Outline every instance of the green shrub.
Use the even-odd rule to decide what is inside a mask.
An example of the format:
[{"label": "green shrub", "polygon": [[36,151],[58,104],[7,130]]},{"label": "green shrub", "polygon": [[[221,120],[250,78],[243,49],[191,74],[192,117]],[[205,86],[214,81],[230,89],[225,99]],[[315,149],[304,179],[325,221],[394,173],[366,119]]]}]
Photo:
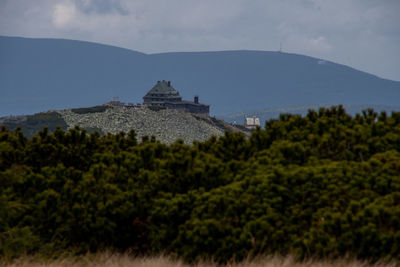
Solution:
[{"label": "green shrub", "polygon": [[91,113],[104,112],[111,107],[103,105],[99,106],[97,106],[85,108],[79,108],[71,109],[71,111],[77,114],[87,114]]},{"label": "green shrub", "polygon": [[275,120],[266,121],[265,129],[256,129],[248,139],[241,133],[230,133],[188,146],[178,141],[170,145],[147,139],[138,144],[135,132],[101,135],[97,132],[89,134],[84,130],[76,128],[65,131],[59,128],[52,133],[46,127],[28,140],[20,130],[10,131],[3,127],[0,131],[0,252],[3,257],[11,258],[26,253],[63,250],[85,253],[106,249],[125,251],[135,254],[166,253],[182,257],[189,262],[204,259],[212,259],[222,263],[232,260],[237,261],[260,254],[283,254],[294,253],[297,258],[337,258],[348,256],[374,261],[381,260],[400,260],[400,113],[377,115],[372,110],[351,118],[339,107],[310,111],[306,117],[286,114]]}]

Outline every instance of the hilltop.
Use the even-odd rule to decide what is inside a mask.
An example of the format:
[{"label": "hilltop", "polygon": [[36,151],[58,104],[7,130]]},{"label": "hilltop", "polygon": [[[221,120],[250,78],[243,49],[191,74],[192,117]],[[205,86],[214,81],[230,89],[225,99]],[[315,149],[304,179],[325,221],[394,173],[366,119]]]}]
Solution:
[{"label": "hilltop", "polygon": [[93,106],[99,103],[103,103],[115,95],[134,103],[141,102],[144,95],[158,79],[172,80],[177,88],[182,88],[182,99],[193,99],[193,95],[199,95],[201,101],[210,105],[212,115],[228,114],[246,111],[289,106],[346,104],[357,105],[397,105],[400,98],[400,82],[387,80],[343,65],[317,58],[301,55],[268,51],[234,51],[146,54],[126,49],[89,42],[55,39],[35,39],[11,37],[0,37],[0,116],[30,114],[46,110]]},{"label": "hilltop", "polygon": [[54,131],[58,126],[65,130],[78,126],[84,129],[89,133],[96,131],[102,134],[110,133],[116,134],[122,131],[127,133],[132,129],[134,129],[140,141],[145,135],[149,137],[153,136],[158,140],[164,143],[172,143],[178,139],[183,140],[186,144],[190,144],[194,141],[203,141],[207,140],[212,136],[222,136],[225,131],[242,131],[245,129],[239,129],[219,119],[180,111],[171,109],[163,109],[155,107],[149,107],[144,106],[131,108],[115,106],[103,106],[105,105],[86,108],[69,109],[48,111],[26,116],[13,116],[0,118],[0,125],[4,125],[10,129],[14,129],[20,126],[25,134],[29,137],[36,133],[44,127],[48,127],[50,131]]}]

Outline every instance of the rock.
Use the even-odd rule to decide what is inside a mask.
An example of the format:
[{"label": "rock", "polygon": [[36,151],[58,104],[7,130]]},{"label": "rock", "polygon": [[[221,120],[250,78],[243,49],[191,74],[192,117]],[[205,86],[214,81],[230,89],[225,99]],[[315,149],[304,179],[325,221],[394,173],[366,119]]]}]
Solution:
[{"label": "rock", "polygon": [[157,140],[166,143],[172,143],[181,138],[186,144],[190,144],[194,141],[203,141],[208,139],[212,136],[220,136],[224,134],[224,129],[214,123],[210,118],[202,117],[193,114],[171,109],[165,109],[157,111],[153,111],[144,106],[142,107],[115,107],[109,108],[102,112],[98,112],[82,114],[78,114],[70,110],[57,111],[62,117],[70,128],[77,126],[84,128],[99,129],[104,133],[110,133],[129,132],[132,128],[136,131],[139,142],[143,136],[155,136]]}]

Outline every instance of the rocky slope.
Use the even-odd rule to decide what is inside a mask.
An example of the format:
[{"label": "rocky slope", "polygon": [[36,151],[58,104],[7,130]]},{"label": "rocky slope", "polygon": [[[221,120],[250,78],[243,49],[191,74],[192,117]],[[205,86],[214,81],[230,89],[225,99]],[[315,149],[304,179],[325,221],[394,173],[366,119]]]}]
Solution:
[{"label": "rocky slope", "polygon": [[137,108],[115,107],[111,107],[102,112],[88,113],[82,114],[78,114],[71,110],[57,111],[65,121],[69,128],[77,125],[84,128],[91,129],[98,129],[105,133],[117,133],[121,131],[127,132],[134,128],[140,141],[143,136],[155,136],[157,140],[167,143],[171,143],[178,139],[183,139],[185,143],[191,143],[196,140],[201,141],[206,140],[212,136],[220,136],[224,134],[224,130],[208,120],[197,117],[189,113],[166,109],[155,111],[149,109],[145,107]]},{"label": "rocky slope", "polygon": [[45,112],[28,116],[24,116],[0,118],[0,125],[5,125],[11,129],[21,126],[26,135],[31,136],[47,125],[52,132],[58,125],[65,130],[77,126],[87,129],[89,133],[93,131],[98,131],[103,134],[108,133],[129,132],[132,128],[136,131],[139,142],[143,136],[155,136],[156,140],[166,143],[172,143],[178,139],[182,139],[186,144],[190,144],[194,141],[203,141],[208,139],[212,136],[220,136],[224,134],[224,131],[242,131],[219,119],[201,116],[193,114],[170,109],[164,109],[156,110],[143,107],[96,106],[96,107],[76,109],[69,109]]}]

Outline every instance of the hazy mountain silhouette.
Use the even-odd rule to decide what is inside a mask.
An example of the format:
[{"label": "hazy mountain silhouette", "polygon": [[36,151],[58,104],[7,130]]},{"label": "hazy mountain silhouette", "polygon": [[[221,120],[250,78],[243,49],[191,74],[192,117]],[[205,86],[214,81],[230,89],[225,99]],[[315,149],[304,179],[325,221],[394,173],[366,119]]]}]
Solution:
[{"label": "hazy mountain silhouette", "polygon": [[316,104],[349,104],[398,105],[400,97],[400,82],[386,80],[370,74],[342,65],[307,56],[277,52],[257,51],[188,52],[178,53],[146,54],[126,49],[94,43],[59,39],[33,39],[13,37],[0,37],[0,116],[26,114],[47,110],[98,105],[110,100],[112,96],[118,95],[123,102],[142,102],[142,97],[159,79],[171,80],[173,85],[185,99],[191,100],[196,93],[200,96],[200,101],[211,105],[211,113],[216,115],[275,107]]},{"label": "hazy mountain silhouette", "polygon": [[[313,104],[315,105],[290,106],[270,108],[259,110],[248,110],[241,112],[230,114],[222,114],[217,117],[233,124],[243,124],[246,117],[258,117],[261,123],[261,127],[265,127],[265,121],[272,119],[278,119],[281,114],[287,114],[287,113],[300,115],[305,116],[307,115],[309,110],[313,110],[318,112],[320,108],[330,108],[332,105],[325,105]],[[353,104],[345,104],[341,106],[343,106],[347,114],[354,116],[358,113],[359,114],[363,114],[363,111],[366,111],[371,108],[378,114],[384,110],[389,116],[392,111],[400,112],[400,105],[395,106],[375,105],[371,104],[367,105]]]}]

